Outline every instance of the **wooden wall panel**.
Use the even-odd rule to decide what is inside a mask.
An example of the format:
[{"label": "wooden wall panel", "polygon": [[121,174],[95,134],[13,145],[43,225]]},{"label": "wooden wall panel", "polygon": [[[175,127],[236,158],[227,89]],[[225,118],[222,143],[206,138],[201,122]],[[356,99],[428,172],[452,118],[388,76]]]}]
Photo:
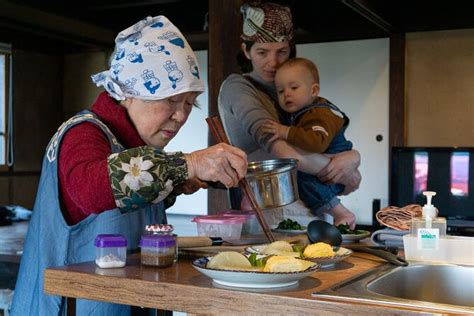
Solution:
[{"label": "wooden wall panel", "polygon": [[64,74],[63,85],[64,89],[63,98],[63,117],[66,119],[72,116],[81,110],[89,108],[96,99],[99,93],[103,91],[102,87],[97,87],[91,80],[90,76],[107,69],[108,59],[108,54],[104,52],[94,52],[92,53],[70,54],[64,56]]},{"label": "wooden wall panel", "polygon": [[9,184],[10,180],[9,177],[2,177],[4,176],[0,177],[0,205],[6,205],[10,203],[9,196]]},{"label": "wooden wall panel", "polygon": [[14,204],[29,208],[33,207],[42,164],[42,159],[50,139],[62,121],[61,115],[62,111],[62,56],[56,55],[48,55],[35,52],[20,50],[13,50],[13,121],[14,163],[8,172],[3,173],[0,177],[0,205]]},{"label": "wooden wall panel", "polygon": [[12,188],[12,195],[11,200],[8,204],[19,205],[29,209],[33,209],[34,203],[36,197],[37,189],[39,181],[39,176],[23,176],[19,177],[13,177],[11,182]]},{"label": "wooden wall panel", "polygon": [[42,158],[49,140],[61,123],[62,103],[62,57],[31,52],[15,50],[13,54],[14,124],[14,146],[15,160],[13,168],[14,172],[39,172],[41,168]]},{"label": "wooden wall panel", "polygon": [[474,146],[474,53],[474,29],[415,33],[407,33],[406,50],[406,96],[407,110],[406,115],[407,133],[407,145],[414,146]]}]

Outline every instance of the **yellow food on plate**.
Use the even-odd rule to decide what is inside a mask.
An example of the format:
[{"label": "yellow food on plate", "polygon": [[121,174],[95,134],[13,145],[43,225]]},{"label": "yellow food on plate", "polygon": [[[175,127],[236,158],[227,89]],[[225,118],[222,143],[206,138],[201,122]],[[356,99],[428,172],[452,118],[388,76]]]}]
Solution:
[{"label": "yellow food on plate", "polygon": [[263,270],[265,272],[299,272],[304,271],[311,267],[315,265],[315,263],[304,260],[299,259],[289,256],[271,256],[267,261]]},{"label": "yellow food on plate", "polygon": [[212,269],[237,270],[250,270],[254,271],[254,268],[246,257],[242,254],[237,252],[231,251],[219,252],[216,256],[215,256],[210,259],[206,266],[207,268]]},{"label": "yellow food on plate", "polygon": [[288,256],[299,257],[299,253],[298,252],[294,252],[292,247],[291,244],[286,241],[275,241],[270,244],[263,249],[261,253],[268,255],[273,255]]},{"label": "yellow food on plate", "polygon": [[318,243],[308,245],[305,249],[303,253],[304,257],[312,258],[325,257],[332,257],[336,254],[335,253],[332,248],[332,246],[326,243],[322,242],[318,242]]}]

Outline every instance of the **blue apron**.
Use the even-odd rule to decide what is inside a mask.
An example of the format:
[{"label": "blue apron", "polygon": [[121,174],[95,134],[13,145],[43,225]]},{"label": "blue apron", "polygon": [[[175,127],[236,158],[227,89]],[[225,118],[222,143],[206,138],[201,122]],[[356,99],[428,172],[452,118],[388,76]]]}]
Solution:
[{"label": "blue apron", "polygon": [[[46,295],[43,290],[44,282],[44,270],[48,267],[60,266],[95,260],[95,251],[94,240],[97,234],[122,234],[128,239],[128,249],[135,249],[146,224],[159,223],[166,223],[166,216],[163,202],[149,206],[133,212],[123,213],[117,208],[112,209],[98,214],[92,214],[77,224],[69,226],[62,215],[59,196],[58,171],[58,152],[62,138],[66,131],[77,124],[87,121],[98,125],[108,138],[113,153],[122,152],[124,148],[107,127],[92,112],[85,110],[62,124],[49,143],[43,162],[41,178],[33,212],[28,229],[13,300],[11,314],[20,316],[31,315],[65,315],[65,299],[58,296]],[[130,306],[85,300],[77,300],[76,309],[77,315],[130,315]]]}]

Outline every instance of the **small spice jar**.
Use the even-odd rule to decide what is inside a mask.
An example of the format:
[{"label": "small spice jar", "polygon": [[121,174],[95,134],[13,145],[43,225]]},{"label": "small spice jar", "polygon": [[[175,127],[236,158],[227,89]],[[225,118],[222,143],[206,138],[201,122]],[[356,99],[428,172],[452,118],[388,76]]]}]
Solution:
[{"label": "small spice jar", "polygon": [[127,247],[127,239],[123,235],[117,234],[98,234],[95,239],[96,255],[96,264],[101,268],[117,268],[124,267],[126,263]]},{"label": "small spice jar", "polygon": [[166,267],[170,266],[175,262],[176,254],[176,235],[169,234],[143,234],[139,244],[141,248],[141,264],[146,265],[161,267]]}]

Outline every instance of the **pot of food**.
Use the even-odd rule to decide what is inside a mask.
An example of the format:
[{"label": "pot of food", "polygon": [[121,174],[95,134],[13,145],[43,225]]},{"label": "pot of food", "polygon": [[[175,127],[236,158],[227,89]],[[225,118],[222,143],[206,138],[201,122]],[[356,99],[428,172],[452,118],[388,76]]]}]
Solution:
[{"label": "pot of food", "polygon": [[248,163],[248,168],[246,178],[255,196],[257,202],[261,209],[266,209],[283,206],[294,202],[299,198],[297,184],[296,171],[297,159],[275,159],[273,160],[256,161]]}]

